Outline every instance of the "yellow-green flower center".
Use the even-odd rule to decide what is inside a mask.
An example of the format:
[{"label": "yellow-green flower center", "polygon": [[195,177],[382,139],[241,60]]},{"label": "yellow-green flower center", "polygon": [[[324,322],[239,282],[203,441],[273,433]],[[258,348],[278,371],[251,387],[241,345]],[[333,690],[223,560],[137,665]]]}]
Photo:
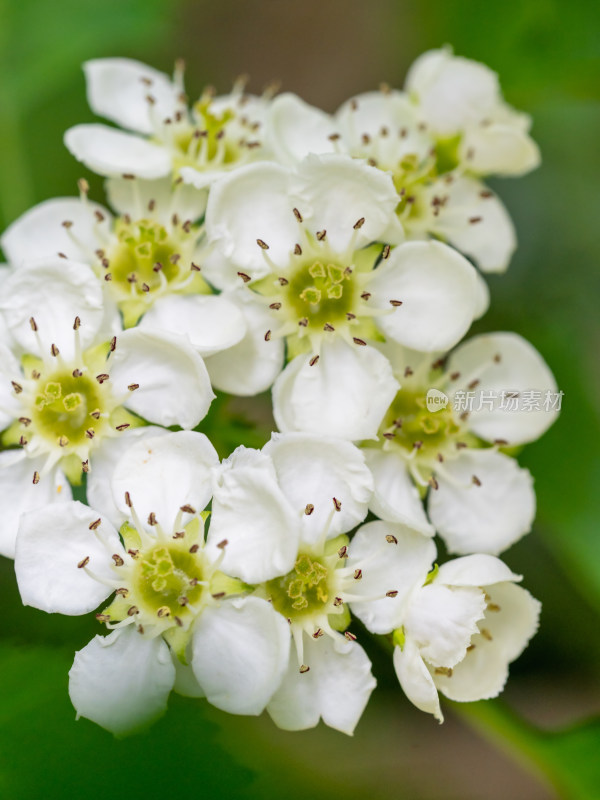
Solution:
[{"label": "yellow-green flower center", "polygon": [[330,585],[330,570],[319,560],[306,554],[299,554],[293,569],[282,577],[273,579],[266,584],[266,589],[274,608],[285,617],[293,621],[325,613],[326,607],[332,602],[332,591]]},{"label": "yellow-green flower center", "polygon": [[85,374],[75,377],[73,374],[59,371],[38,382],[37,391],[31,412],[32,430],[54,443],[59,443],[62,447],[80,445],[91,438],[89,432],[91,428],[97,434],[108,421],[102,416],[106,405],[101,386],[95,379]]},{"label": "yellow-green flower center", "polygon": [[418,449],[420,454],[429,458],[435,456],[459,438],[462,427],[456,420],[449,403],[446,407],[435,406],[438,410],[429,409],[425,391],[402,389],[397,394],[387,412],[379,432],[384,441],[391,441],[409,451]]}]

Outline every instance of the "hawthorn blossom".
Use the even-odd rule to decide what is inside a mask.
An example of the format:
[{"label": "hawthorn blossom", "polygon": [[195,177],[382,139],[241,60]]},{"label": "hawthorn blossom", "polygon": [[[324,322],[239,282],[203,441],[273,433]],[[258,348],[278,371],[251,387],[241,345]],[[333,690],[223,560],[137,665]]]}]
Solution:
[{"label": "hawthorn blossom", "polygon": [[495,697],[502,691],[508,677],[508,666],[521,654],[536,631],[541,605],[524,589],[514,584],[523,578],[513,573],[497,558],[487,555],[471,555],[447,562],[433,572],[426,584],[413,591],[405,612],[403,626],[394,632],[394,667],[403,690],[414,705],[443,722],[438,692],[455,701],[468,702]]},{"label": "hawthorn blossom", "polygon": [[[346,413],[350,424],[362,425],[360,418],[368,404],[386,405],[396,386],[385,358],[368,343],[387,337],[427,351],[453,345],[465,332],[478,311],[481,299],[476,273],[471,264],[452,249],[438,242],[405,243],[393,248],[372,242],[401,242],[403,233],[394,211],[397,199],[391,177],[361,162],[336,154],[308,157],[293,170],[274,164],[249,165],[222,179],[211,192],[206,217],[206,229],[210,252],[204,263],[204,273],[212,283],[222,289],[244,287],[271,314],[271,323],[261,333],[265,340],[285,339],[289,358],[301,355],[301,361],[293,360],[286,370],[302,370],[307,382],[317,378],[331,389],[344,381],[360,384],[356,401],[361,413]],[[231,370],[240,372],[243,366],[232,361]],[[375,434],[370,425],[363,438]]]},{"label": "hawthorn blossom", "polygon": [[424,52],[412,65],[406,78],[406,88],[428,128],[436,137],[438,149],[445,151],[446,157],[458,163],[473,174],[521,175],[537,167],[540,162],[539,149],[528,133],[532,123],[529,115],[515,110],[503,100],[497,74],[482,63],[454,55],[450,47]]},{"label": "hawthorn blossom", "polygon": [[334,116],[308,105],[292,93],[283,94],[274,99],[268,111],[266,129],[270,148],[279,161],[285,164],[295,164],[310,153],[345,153],[391,175],[397,194],[396,213],[409,239],[435,238],[448,243],[471,258],[485,272],[505,271],[516,246],[514,227],[504,206],[494,193],[478,179],[448,159],[424,121],[419,109],[406,93],[384,87],[379,91],[360,94],[345,102]]},{"label": "hawthorn blossom", "polygon": [[3,281],[0,294],[0,315],[12,339],[0,345],[0,423],[3,446],[11,448],[0,453],[0,502],[3,518],[0,552],[12,557],[19,516],[25,510],[72,497],[68,482],[79,485],[83,473],[88,473],[88,497],[106,496],[105,482],[115,460],[129,443],[148,434],[144,421],[166,426],[195,427],[207,412],[213,397],[209,377],[201,358],[183,337],[137,329],[122,332],[115,310],[104,302],[101,288],[88,265],[57,258],[20,268]]},{"label": "hawthorn blossom", "polygon": [[112,482],[115,500],[124,520],[119,532],[95,510],[79,503],[45,507],[24,515],[19,533],[15,566],[23,602],[51,613],[87,614],[114,593],[111,603],[95,616],[112,631],[108,636],[97,636],[77,654],[69,676],[69,692],[78,715],[88,718],[119,735],[130,733],[149,723],[164,712],[171,688],[187,686],[186,693],[205,695],[210,703],[233,714],[259,714],[277,687],[287,663],[289,644],[288,624],[264,599],[244,595],[244,586],[221,571],[226,541],[211,549],[204,542],[205,507],[211,498],[211,470],[219,463],[216,452],[204,434],[180,431],[134,444],[116,465]]},{"label": "hawthorn blossom", "polygon": [[261,127],[269,98],[267,94],[261,98],[245,94],[241,83],[236,84],[231,94],[217,97],[210,88],[189,108],[183,85],[183,63],[177,63],[173,80],[165,74],[137,61],[123,58],[106,58],[88,61],[84,65],[89,105],[94,112],[121,126],[125,132],[100,124],[81,124],[69,129],[65,135],[65,144],[71,153],[93,171],[108,177],[131,175],[145,179],[153,179],[169,176],[178,177],[182,169],[186,168],[190,181],[199,189],[207,188],[224,173],[241,165],[264,157],[261,135]]}]

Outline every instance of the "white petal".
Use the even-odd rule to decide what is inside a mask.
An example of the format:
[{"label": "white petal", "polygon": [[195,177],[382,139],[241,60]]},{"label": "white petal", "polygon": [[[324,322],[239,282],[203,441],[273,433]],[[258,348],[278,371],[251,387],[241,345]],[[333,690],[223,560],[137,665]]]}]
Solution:
[{"label": "white petal", "polygon": [[[94,251],[104,243],[104,236],[108,235],[112,218],[110,213],[99,204],[74,198],[56,198],[44,202],[32,208],[12,223],[2,236],[1,243],[7,258],[15,266],[19,266],[24,262],[56,257],[58,253],[62,253],[70,259],[87,263],[95,259]],[[94,211],[103,215],[104,221],[100,222],[94,217]],[[70,222],[72,226],[67,229],[62,222]]]},{"label": "white petal", "polygon": [[215,479],[211,521],[207,542],[217,555],[216,546],[226,539],[223,570],[249,583],[254,584],[285,574],[291,570],[297,556],[300,533],[300,514],[294,510],[280,488],[272,460],[261,452],[240,447],[222,465]]},{"label": "white petal", "polygon": [[[307,204],[299,209],[311,223],[314,232],[325,229],[330,247],[342,253],[352,240],[356,243],[355,250],[374,241],[381,239],[384,232],[396,222],[395,210],[398,202],[398,196],[390,175],[361,161],[345,155],[330,154],[322,156],[310,155],[298,165],[292,181],[292,191]],[[358,231],[353,228],[362,217],[365,221]]]},{"label": "white petal", "polygon": [[208,241],[217,247],[222,255],[255,279],[268,275],[271,269],[265,257],[265,252],[257,243],[258,238],[269,245],[268,257],[278,265],[287,265],[296,240],[298,224],[292,211],[295,204],[289,194],[289,171],[280,165],[265,162],[242,167],[221,179],[211,190],[205,220]]},{"label": "white petal", "polygon": [[449,698],[457,701],[468,702],[497,696],[503,688],[508,676],[508,664],[519,656],[537,629],[540,605],[526,590],[509,583],[503,583],[486,588],[492,604],[500,607],[499,611],[488,611],[484,620],[479,623],[480,630],[486,630],[486,635],[478,634],[473,637],[471,643],[476,645],[454,669],[451,678],[441,674],[433,676],[437,687]]},{"label": "white petal", "polygon": [[[58,258],[50,258],[36,264],[24,266],[6,279],[3,285],[3,294],[0,306],[6,323],[14,339],[26,353],[40,354],[40,341],[47,350],[42,354],[46,357],[52,343],[56,344],[62,357],[66,359],[72,358],[75,352],[73,326],[75,317],[80,316],[79,338],[83,349],[95,343],[98,332],[104,321],[103,292],[99,282],[90,267],[85,264]],[[35,335],[30,324],[30,317],[35,317],[39,335]]]},{"label": "white petal", "polygon": [[119,510],[126,515],[125,492],[129,492],[130,498],[139,517],[144,521],[152,511],[165,531],[170,533],[181,506],[189,505],[199,513],[208,503],[211,496],[211,471],[218,463],[218,457],[212,445],[204,434],[187,431],[181,431],[137,441],[122,455],[114,470],[112,484],[114,499]]},{"label": "white petal", "polygon": [[329,136],[337,131],[334,118],[317,108],[309,105],[296,95],[284,92],[273,100],[268,111],[266,125],[268,146],[274,154],[277,161],[286,164],[295,164],[310,153],[320,154],[334,152],[335,147]]},{"label": "white petal", "polygon": [[431,186],[427,193],[425,202],[430,202],[434,195],[444,197],[444,204],[438,207],[437,215],[430,214],[430,231],[473,259],[483,272],[504,272],[517,245],[514,227],[506,209],[497,196],[478,180],[462,176],[450,183],[438,181]]},{"label": "white petal", "polygon": [[338,338],[323,342],[319,361],[310,367],[311,354],[297,357],[289,363],[275,383],[273,390],[274,416],[280,431],[301,431],[353,440],[376,439],[377,431],[389,406],[400,387],[392,374],[391,367],[387,359],[372,347],[357,347]]},{"label": "white petal", "polygon": [[433,536],[435,532],[425,513],[420,495],[408,471],[405,459],[397,452],[365,447],[363,452],[374,479],[374,493],[370,503],[370,508],[376,516],[388,521],[402,523],[418,530],[426,536]]},{"label": "white petal", "polygon": [[269,704],[267,710],[277,726],[285,730],[302,730],[316,726],[321,718],[328,726],[352,736],[376,682],[371,672],[371,664],[364,650],[355,642],[333,642],[328,636],[317,639],[305,638],[304,647],[304,660],[310,668],[308,672],[300,673],[296,653],[291,651],[287,672],[280,687]]},{"label": "white petal", "polygon": [[168,647],[162,638],[146,639],[130,627],[123,631],[115,631],[108,636],[97,636],[85,647],[76,653],[74,662],[69,674],[69,695],[78,715],[90,719],[116,735],[127,735],[149,724],[164,713],[175,676],[175,669],[172,663]]},{"label": "white petal", "polygon": [[439,134],[449,136],[469,125],[484,119],[494,108],[501,98],[500,89],[497,75],[485,65],[465,58],[453,56],[448,50],[436,50],[423,53],[414,63],[407,74],[406,87],[418,100],[420,110],[428,124]]},{"label": "white petal", "polygon": [[[402,624],[408,600],[412,591],[423,584],[435,558],[436,550],[433,541],[403,525],[377,521],[362,526],[351,541],[349,548],[348,569],[362,569],[362,578],[353,583],[352,593],[364,596],[364,600],[351,602],[351,611],[374,633],[389,633]],[[390,591],[398,591],[395,597],[384,596]],[[394,536],[397,542],[387,540],[385,536]]]},{"label": "white petal", "polygon": [[527,133],[515,126],[498,123],[470,127],[460,145],[459,153],[466,168],[479,175],[493,174],[509,176],[520,176],[538,167],[541,162],[539,147]]},{"label": "white petal", "polygon": [[288,661],[290,642],[289,626],[284,617],[277,613],[267,601],[254,597],[246,597],[241,599],[225,601],[219,606],[207,608],[198,619],[194,628],[192,665],[194,672],[210,703],[230,713],[257,715],[262,712],[280,683]]},{"label": "white petal", "polygon": [[255,298],[252,292],[242,289],[227,296],[237,305],[244,318],[246,326],[246,333],[239,343],[228,349],[206,358],[206,364],[213,386],[220,391],[242,396],[252,396],[267,390],[282,370],[284,359],[284,339],[273,338],[265,341],[265,334],[272,324],[272,314],[263,302]]},{"label": "white petal", "polygon": [[[513,458],[491,449],[465,450],[454,460],[445,462],[443,471],[437,474],[439,489],[430,491],[428,508],[430,519],[452,553],[465,554],[475,552],[497,554],[506,549],[530,530],[535,516],[536,504],[532,478],[528,470],[521,468]],[[473,476],[477,478],[481,485],[476,485]]]},{"label": "white petal", "polygon": [[[86,61],[83,66],[86,79],[88,103],[95,113],[131,130],[150,135],[154,130],[153,117],[162,123],[163,119],[172,115],[177,105],[177,97],[179,90],[165,74],[135,60],[124,58],[104,58]],[[147,97],[152,96],[154,102],[151,106]]]},{"label": "white petal", "polygon": [[333,497],[341,503],[341,510],[332,516],[328,539],[353,528],[365,518],[372,492],[373,480],[360,450],[350,443],[327,437],[316,437],[301,433],[275,434],[262,450],[272,458],[280,487],[294,509],[301,515],[308,503],[314,505],[314,511],[309,515],[303,514],[302,542],[311,544],[318,540],[334,508]]},{"label": "white petal", "polygon": [[117,533],[109,521],[103,519],[98,527],[91,531],[90,526],[99,519],[98,512],[79,502],[64,504],[53,504],[22,515],[16,546],[15,570],[23,603],[50,613],[60,613],[68,615],[81,615],[93,610],[113,592],[111,587],[87,574],[86,570],[77,565],[89,557],[89,569],[102,579],[111,580],[116,579],[111,554],[124,552]]},{"label": "white petal", "polygon": [[[117,347],[108,361],[108,368],[115,393],[121,393],[125,398],[124,405],[133,412],[152,422],[165,426],[178,425],[187,429],[193,428],[204,418],[214,397],[207,370],[201,357],[183,337],[178,335],[132,328],[119,335]],[[139,388],[128,393],[127,386],[139,383]]]},{"label": "white petal", "polygon": [[122,512],[116,506],[111,484],[114,471],[119,460],[126,451],[138,440],[170,434],[166,429],[155,426],[144,426],[129,429],[124,431],[117,437],[104,438],[94,450],[86,484],[86,496],[88,504],[109,519],[116,528],[120,528],[122,524],[130,515]]},{"label": "white petal", "polygon": [[[154,180],[134,180],[117,177],[108,178],[105,183],[105,189],[110,205],[121,214],[127,214],[141,219],[149,216],[165,225],[170,225],[173,214],[177,214],[180,220],[195,222],[203,216],[206,208],[207,194],[187,185],[179,183],[174,185],[172,177],[168,176]],[[151,215],[149,213],[149,204],[153,205]]]},{"label": "white petal", "polygon": [[96,173],[109,177],[130,174],[140,178],[153,179],[168,175],[171,170],[171,157],[166,148],[146,140],[136,135],[122,132],[100,124],[81,124],[66,130],[64,144],[75,158]]},{"label": "white petal", "polygon": [[408,242],[394,249],[389,257],[374,273],[367,287],[373,296],[370,302],[379,307],[389,310],[391,300],[402,302],[401,306],[395,308],[389,315],[378,318],[378,325],[386,336],[408,347],[423,351],[430,351],[447,349],[457,343],[466,332],[475,316],[479,299],[477,283],[473,266],[455,250],[439,242]]},{"label": "white petal", "polygon": [[393,662],[396,673],[401,686],[407,697],[416,707],[425,712],[433,714],[439,722],[443,721],[437,690],[430,674],[426,667],[415,643],[408,638],[402,650],[398,647],[394,647]]},{"label": "white petal", "polygon": [[[526,340],[516,333],[503,332],[479,335],[470,339],[459,347],[449,358],[447,371],[451,374],[455,372],[461,374],[450,389],[467,388],[470,381],[479,380],[474,397],[473,410],[469,414],[468,427],[480,437],[489,441],[504,440],[512,445],[528,443],[540,437],[556,419],[558,412],[554,407],[554,402],[558,396],[556,382],[549,368],[537,350]],[[518,393],[517,411],[505,396],[511,393]]]},{"label": "white petal", "polygon": [[476,274],[478,291],[477,289],[477,301],[475,313],[475,319],[479,319],[484,316],[489,308],[490,302],[490,293],[489,288],[485,279],[478,271]]},{"label": "white petal", "polygon": [[172,295],[159,298],[141,320],[139,328],[150,331],[163,331],[187,337],[193,348],[202,356],[207,356],[232,347],[241,341],[247,331],[244,317],[238,306],[222,295]]},{"label": "white petal", "polygon": [[472,636],[479,632],[476,622],[483,619],[486,603],[484,592],[478,587],[453,587],[443,586],[437,578],[433,582],[414,593],[404,624],[405,634],[418,645],[422,658],[433,666],[451,668],[464,658]]},{"label": "white petal", "polygon": [[14,356],[10,349],[0,341],[0,430],[7,428],[20,414],[22,407],[18,399],[11,382],[13,380],[18,383],[22,375],[21,365]]},{"label": "white petal", "polygon": [[489,586],[500,582],[515,581],[520,581],[523,577],[514,573],[499,559],[493,556],[485,554],[474,554],[458,558],[452,559],[441,566],[436,577],[436,582],[452,586]]},{"label": "white petal", "polygon": [[14,557],[16,540],[20,516],[24,512],[37,510],[52,503],[63,503],[72,500],[71,488],[62,472],[56,469],[43,477],[37,485],[33,485],[33,476],[35,469],[39,470],[41,465],[31,458],[22,450],[12,450],[0,451],[0,517],[2,521],[0,528],[0,554],[10,558]]},{"label": "white petal", "polygon": [[172,654],[173,663],[175,668],[175,678],[173,690],[182,696],[186,697],[201,698],[205,697],[205,693],[196,678],[191,665],[183,665],[176,656]]}]

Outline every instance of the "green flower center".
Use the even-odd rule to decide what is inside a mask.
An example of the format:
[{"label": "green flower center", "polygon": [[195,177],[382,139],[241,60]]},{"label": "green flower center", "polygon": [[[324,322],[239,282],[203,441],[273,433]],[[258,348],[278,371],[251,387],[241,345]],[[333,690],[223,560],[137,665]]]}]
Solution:
[{"label": "green flower center", "polygon": [[300,554],[294,566],[293,570],[284,576],[267,582],[266,587],[274,608],[284,616],[292,621],[323,613],[331,598],[332,592],[330,586],[330,570],[318,560],[306,554]]},{"label": "green flower center", "polygon": [[388,410],[379,432],[382,437],[410,451],[418,447],[420,453],[429,457],[434,456],[458,438],[462,430],[462,426],[456,422],[450,403],[444,408],[437,406],[438,410],[430,410],[427,405],[426,395],[424,391],[400,390]]},{"label": "green flower center", "polygon": [[175,543],[159,544],[138,557],[135,562],[128,599],[138,607],[140,611],[153,617],[176,618],[181,619],[194,612],[187,606],[193,607],[201,601],[204,587],[201,583],[203,579],[203,570],[201,557],[189,551],[189,546]]},{"label": "green flower center", "polygon": [[317,261],[302,266],[291,276],[285,296],[291,313],[300,320],[305,320],[307,329],[322,330],[328,324],[334,326],[347,318],[347,314],[352,312],[357,302],[357,285],[351,268],[332,263],[324,263]]},{"label": "green flower center", "polygon": [[76,446],[91,438],[87,432],[92,428],[96,434],[107,422],[102,416],[105,404],[100,383],[84,374],[76,377],[70,373],[58,372],[40,380],[31,411],[32,428],[45,438],[64,447],[69,445]]}]

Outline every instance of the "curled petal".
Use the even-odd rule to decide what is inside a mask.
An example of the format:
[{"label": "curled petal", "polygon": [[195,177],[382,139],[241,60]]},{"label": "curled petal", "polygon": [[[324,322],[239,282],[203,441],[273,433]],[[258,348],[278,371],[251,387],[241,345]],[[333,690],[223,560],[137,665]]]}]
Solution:
[{"label": "curled petal", "polygon": [[169,174],[171,170],[171,156],[165,148],[132,134],[122,132],[100,124],[82,124],[69,129],[65,134],[64,141],[67,148],[76,159],[98,174],[108,177],[119,177],[127,174],[146,179],[156,179]]}]

